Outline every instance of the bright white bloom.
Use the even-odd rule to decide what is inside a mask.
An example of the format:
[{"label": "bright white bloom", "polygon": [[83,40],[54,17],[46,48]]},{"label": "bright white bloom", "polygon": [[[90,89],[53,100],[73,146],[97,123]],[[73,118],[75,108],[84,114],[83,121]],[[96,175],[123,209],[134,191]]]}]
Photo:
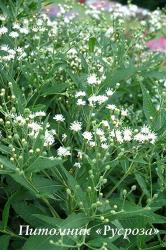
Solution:
[{"label": "bright white bloom", "polygon": [[116,140],[121,143],[123,142],[122,132],[118,130],[116,130],[115,133]]},{"label": "bright white bloom", "polygon": [[104,136],[104,131],[102,129],[98,128],[96,130],[96,135],[100,136]]},{"label": "bright white bloom", "polygon": [[122,133],[120,130],[113,130],[110,132],[110,136],[114,138],[120,143],[122,143],[123,142],[123,138]]},{"label": "bright white bloom", "polygon": [[64,156],[64,157],[72,155],[71,154],[71,153],[69,149],[70,148],[66,148],[62,146],[60,147],[59,147],[57,151],[57,155],[61,157]]},{"label": "bright white bloom", "polygon": [[52,118],[58,122],[64,122],[65,120],[65,119],[62,114],[58,114],[56,115]]},{"label": "bright white bloom", "polygon": [[5,21],[6,20],[6,16],[2,15],[0,15],[0,21]]},{"label": "bright white bloom", "polygon": [[75,98],[82,97],[86,96],[86,92],[84,91],[78,91],[80,92],[76,92],[75,97]]},{"label": "bright white bloom", "polygon": [[77,132],[81,131],[82,127],[81,123],[77,121],[73,121],[75,122],[71,123],[70,127],[70,131],[71,130],[75,132]]},{"label": "bright white bloom", "polygon": [[35,112],[34,116],[35,114],[35,117],[41,117],[46,116],[46,113],[43,111],[37,111],[39,112]]},{"label": "bright white bloom", "polygon": [[54,141],[54,137],[52,133],[54,131],[50,131],[46,130],[45,132],[44,141],[44,146],[49,146],[53,144],[54,144],[55,140]]},{"label": "bright white bloom", "polygon": [[95,74],[91,74],[93,75],[90,75],[87,79],[88,84],[91,85],[97,85],[98,83],[98,82],[97,78]]},{"label": "bright white bloom", "polygon": [[32,129],[31,130],[31,133],[28,135],[33,136],[36,138],[37,137],[40,130],[42,130],[42,126],[39,124],[35,122],[31,122],[33,123],[28,124],[28,128]]},{"label": "bright white bloom", "polygon": [[21,115],[15,117],[15,122],[21,124],[19,125],[24,125],[26,122],[25,118]]},{"label": "bright white bloom", "polygon": [[92,139],[92,133],[88,131],[86,131],[82,134],[84,138],[85,139],[88,141],[91,141]]},{"label": "bright white bloom", "polygon": [[106,95],[110,97],[114,94],[113,90],[109,89],[106,91]]},{"label": "bright white bloom", "polygon": [[19,31],[20,27],[20,24],[16,23],[13,24],[13,29],[18,29]]},{"label": "bright white bloom", "polygon": [[24,34],[28,34],[29,32],[30,31],[26,28],[24,27],[19,29],[20,33]]},{"label": "bright white bloom", "polygon": [[8,32],[8,29],[7,28],[3,26],[3,27],[0,28],[0,35],[2,35]]},{"label": "bright white bloom", "polygon": [[92,106],[96,105],[97,103],[100,104],[101,104],[107,101],[108,99],[108,97],[104,95],[101,95],[97,96],[92,96],[88,99],[89,101],[89,105]]},{"label": "bright white bloom", "polygon": [[10,32],[9,36],[13,38],[15,38],[19,37],[19,33],[14,31]]},{"label": "bright white bloom", "polygon": [[124,117],[128,115],[128,111],[126,110],[121,110],[121,116],[125,116]]},{"label": "bright white bloom", "polygon": [[79,168],[81,168],[81,164],[77,162],[75,164],[74,162],[74,167]]},{"label": "bright white bloom", "polygon": [[105,127],[109,128],[110,127],[108,121],[104,120],[102,120],[102,125]]},{"label": "bright white bloom", "polygon": [[105,143],[102,143],[101,146],[102,149],[108,149],[109,147],[109,145]]},{"label": "bright white bloom", "polygon": [[95,147],[95,145],[96,145],[94,141],[89,141],[89,146],[91,147]]},{"label": "bright white bloom", "polygon": [[154,132],[150,132],[148,135],[148,138],[152,144],[154,144],[157,138],[156,134]]},{"label": "bright white bloom", "polygon": [[134,139],[137,141],[142,143],[150,141],[149,142],[153,144],[154,144],[157,138],[156,134],[150,130],[150,128],[144,125],[141,129],[141,131],[135,135]]},{"label": "bright white bloom", "polygon": [[85,106],[86,105],[86,101],[82,100],[83,99],[78,99],[77,101],[77,105],[80,106]]},{"label": "bright white bloom", "polygon": [[1,49],[2,51],[6,51],[6,52],[10,49],[8,45],[4,44],[5,45],[1,45]]},{"label": "bright white bloom", "polygon": [[145,125],[141,128],[141,133],[148,134],[150,132],[150,128]]},{"label": "bright white bloom", "polygon": [[67,53],[68,54],[72,54],[73,55],[77,54],[77,50],[75,48],[71,48]]},{"label": "bright white bloom", "polygon": [[107,107],[107,109],[111,110],[115,110],[116,109],[116,105],[112,104],[108,104]]},{"label": "bright white bloom", "polygon": [[124,129],[123,133],[123,137],[125,141],[131,141],[132,139],[132,132],[129,128],[125,128],[127,129]]}]

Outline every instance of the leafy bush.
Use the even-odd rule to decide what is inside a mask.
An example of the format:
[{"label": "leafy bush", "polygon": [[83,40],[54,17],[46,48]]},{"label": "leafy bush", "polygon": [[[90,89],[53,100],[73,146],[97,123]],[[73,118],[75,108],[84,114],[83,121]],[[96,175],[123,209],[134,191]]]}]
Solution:
[{"label": "leafy bush", "polygon": [[[164,248],[164,225],[166,221],[164,214],[165,200],[165,165],[166,161],[165,152],[166,130],[165,54],[148,51],[145,45],[145,41],[154,37],[156,33],[164,30],[163,21],[165,17],[161,12],[153,13],[147,21],[132,20],[132,16],[125,17],[92,10],[70,1],[65,1],[58,6],[58,16],[49,18],[44,12],[50,13],[50,6],[43,7],[42,12],[38,3],[33,7],[27,2],[19,2],[7,5],[1,3],[2,12],[0,33],[1,37],[0,65],[1,69],[0,84],[1,88],[0,125],[1,130],[0,139],[0,164],[1,183],[0,196],[2,216],[0,223],[0,244],[3,250],[8,249],[12,250],[97,249],[148,249],[159,249]],[[75,236],[67,234],[41,235],[35,235],[32,230],[29,235],[19,233],[20,225],[28,225],[32,229],[38,228],[57,229],[63,232],[67,229],[89,229],[90,233]],[[143,234],[117,235],[104,234],[104,230],[109,227],[113,229],[137,229]]]}]

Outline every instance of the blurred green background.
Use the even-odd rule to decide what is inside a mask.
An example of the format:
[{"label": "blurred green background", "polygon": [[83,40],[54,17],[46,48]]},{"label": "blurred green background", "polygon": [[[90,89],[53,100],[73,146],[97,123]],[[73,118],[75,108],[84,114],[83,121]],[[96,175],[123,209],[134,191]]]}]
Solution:
[{"label": "blurred green background", "polygon": [[[130,1],[134,4],[135,4],[141,7],[147,8],[153,10],[157,8],[157,7],[161,7],[162,8],[166,6],[166,0],[134,0]],[[127,0],[116,0],[119,2],[123,4],[126,4],[127,2]]]}]

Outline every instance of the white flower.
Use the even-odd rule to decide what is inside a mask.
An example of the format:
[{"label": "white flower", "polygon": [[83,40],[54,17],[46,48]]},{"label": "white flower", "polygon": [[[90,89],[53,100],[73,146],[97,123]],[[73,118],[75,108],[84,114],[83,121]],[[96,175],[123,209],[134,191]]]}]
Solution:
[{"label": "white flower", "polygon": [[16,23],[13,24],[13,29],[18,29],[19,31],[20,27],[20,24]]},{"label": "white flower", "polygon": [[82,127],[80,122],[76,121],[75,120],[72,124],[71,122],[70,129],[71,130],[75,132],[77,132],[81,131]]},{"label": "white flower", "polygon": [[77,54],[77,50],[75,48],[71,48],[67,53],[68,54],[72,54],[73,55]]},{"label": "white flower", "polygon": [[83,152],[82,151],[78,151],[77,157],[81,159],[83,158]]},{"label": "white flower", "polygon": [[31,134],[30,132],[29,136],[34,136],[34,138],[36,138],[39,132],[42,128],[43,127],[39,124],[35,122],[31,122],[33,123],[28,124],[28,128],[32,129],[31,130]]},{"label": "white flower", "polygon": [[54,137],[52,133],[54,131],[50,131],[46,130],[45,132],[44,141],[44,146],[49,146],[53,144],[55,142]]},{"label": "white flower", "polygon": [[57,114],[52,118],[58,122],[64,122],[65,119],[62,114]]},{"label": "white flower", "polygon": [[144,125],[141,129],[141,133],[148,134],[150,132],[150,128],[148,126]]},{"label": "white flower", "polygon": [[104,120],[102,120],[102,125],[105,127],[109,128],[110,127],[108,121]]},{"label": "white flower", "polygon": [[4,44],[5,45],[1,45],[1,49],[2,51],[6,51],[6,52],[10,49],[8,45]]},{"label": "white flower", "polygon": [[145,135],[141,133],[137,133],[134,137],[135,140],[139,142],[143,142],[147,139],[147,135],[146,137]]},{"label": "white flower", "polygon": [[113,90],[109,89],[106,91],[106,95],[110,97],[114,94]]},{"label": "white flower", "polygon": [[89,103],[90,106],[94,106],[96,103],[101,104],[107,101],[108,99],[108,97],[104,95],[94,96],[96,95],[92,96],[88,99]]},{"label": "white flower", "polygon": [[24,27],[19,29],[20,33],[24,34],[28,34],[29,32],[30,31],[26,28]]},{"label": "white flower", "polygon": [[157,137],[155,133],[154,132],[150,132],[148,135],[148,139],[150,140],[152,144],[156,141]]},{"label": "white flower", "polygon": [[82,134],[84,138],[85,139],[88,141],[91,141],[92,139],[92,133],[88,131],[86,131]]},{"label": "white flower", "polygon": [[3,27],[0,28],[0,35],[2,35],[8,32],[8,29],[7,28],[3,26]]},{"label": "white flower", "polygon": [[132,139],[132,131],[130,129],[126,128],[127,129],[124,129],[123,133],[123,137],[125,141],[131,141]]},{"label": "white flower", "polygon": [[100,136],[104,136],[104,131],[102,129],[98,128],[96,130],[96,135]]},{"label": "white flower", "polygon": [[89,146],[91,147],[95,147],[95,145],[96,145],[94,141],[89,141]]},{"label": "white flower", "polygon": [[123,141],[122,132],[119,130],[113,130],[110,132],[110,136],[114,138],[120,143],[124,142]]},{"label": "white flower", "polygon": [[16,116],[14,121],[17,123],[21,124],[19,125],[24,125],[26,122],[25,118],[21,115],[17,116]]},{"label": "white flower", "polygon": [[97,78],[95,74],[91,74],[93,75],[90,75],[87,79],[88,84],[91,85],[97,85],[98,83],[98,82]]},{"label": "white flower", "polygon": [[101,104],[107,101],[108,99],[108,97],[104,95],[99,95],[97,99],[98,103]]},{"label": "white flower", "polygon": [[19,36],[18,32],[13,31],[11,32],[10,32],[9,36],[13,38],[15,38],[19,37]]},{"label": "white flower", "polygon": [[123,110],[122,108],[121,112],[121,116],[125,116],[124,117],[128,115],[128,111],[127,110]]},{"label": "white flower", "polygon": [[37,111],[39,112],[35,112],[35,117],[39,117],[37,116],[41,117],[46,116],[46,113],[43,111]]},{"label": "white flower", "polygon": [[108,104],[107,107],[107,109],[114,110],[116,109],[116,105],[112,104]]},{"label": "white flower", "polygon": [[84,91],[78,91],[80,92],[76,92],[75,97],[75,98],[82,97],[86,96],[86,92]]},{"label": "white flower", "polygon": [[109,147],[109,145],[105,143],[102,143],[101,146],[102,149],[108,149]]},{"label": "white flower", "polygon": [[68,136],[64,133],[63,135],[62,133],[62,141],[65,141],[67,137]]},{"label": "white flower", "polygon": [[6,20],[6,16],[2,15],[0,15],[0,21],[5,21]]},{"label": "white flower", "polygon": [[81,168],[81,164],[77,162],[75,164],[74,162],[74,167],[79,168]]},{"label": "white flower", "polygon": [[116,130],[115,133],[116,140],[121,143],[123,142],[122,132],[120,130]]},{"label": "white flower", "polygon": [[70,148],[66,148],[62,146],[60,147],[59,147],[57,151],[57,155],[61,157],[62,156],[67,157],[65,156],[70,156],[71,154],[70,150],[68,149]]},{"label": "white flower", "polygon": [[77,105],[80,106],[85,106],[86,105],[86,101],[82,100],[83,99],[78,99],[77,101]]}]

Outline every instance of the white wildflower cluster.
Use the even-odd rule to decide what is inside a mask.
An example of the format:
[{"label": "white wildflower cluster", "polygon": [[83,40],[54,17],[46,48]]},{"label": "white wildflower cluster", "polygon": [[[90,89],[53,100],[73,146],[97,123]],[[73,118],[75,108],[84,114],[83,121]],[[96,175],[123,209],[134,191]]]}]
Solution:
[{"label": "white wildflower cluster", "polygon": [[24,115],[20,114],[16,115],[17,114],[12,113],[9,115],[7,115],[8,117],[12,119],[12,123],[18,127],[25,129],[26,127],[28,130],[28,135],[31,140],[33,140],[37,138],[40,132],[41,132],[42,135],[44,132],[44,146],[47,147],[53,145],[55,142],[56,129],[49,129],[50,125],[49,123],[46,124],[46,128],[44,130],[44,124],[41,120],[43,116],[44,118],[46,115],[47,114],[43,111],[36,111],[38,112],[31,113],[28,115]]},{"label": "white wildflower cluster", "polygon": [[163,24],[162,18],[162,14],[160,10],[156,10],[149,14],[150,17],[148,23],[149,21],[149,26],[150,32],[154,32],[161,29],[161,28]]},{"label": "white wildflower cluster", "polygon": [[142,143],[146,142],[150,142],[150,143],[154,144],[157,138],[156,134],[152,131],[151,131],[149,127],[145,126],[144,125],[141,129],[141,131],[136,134],[134,138],[135,140]]}]

